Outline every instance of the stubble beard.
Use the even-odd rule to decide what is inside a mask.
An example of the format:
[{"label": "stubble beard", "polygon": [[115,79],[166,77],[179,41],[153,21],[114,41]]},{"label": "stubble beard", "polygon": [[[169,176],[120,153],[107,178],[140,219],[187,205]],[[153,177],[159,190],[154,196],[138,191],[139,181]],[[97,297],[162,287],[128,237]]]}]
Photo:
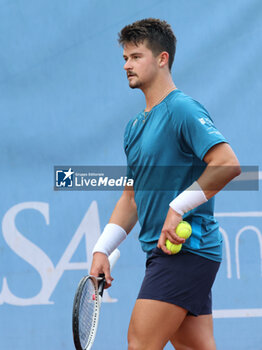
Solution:
[{"label": "stubble beard", "polygon": [[139,79],[133,82],[131,81],[129,81],[129,87],[132,89],[141,88],[143,84],[142,83]]},{"label": "stubble beard", "polygon": [[141,84],[139,83],[131,84],[130,82],[129,87],[132,89],[140,88],[141,86]]}]

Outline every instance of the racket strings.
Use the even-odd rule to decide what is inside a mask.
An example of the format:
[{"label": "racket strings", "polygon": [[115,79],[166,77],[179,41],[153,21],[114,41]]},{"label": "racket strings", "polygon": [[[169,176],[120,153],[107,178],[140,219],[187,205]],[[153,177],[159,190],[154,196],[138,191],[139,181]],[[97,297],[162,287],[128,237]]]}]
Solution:
[{"label": "racket strings", "polygon": [[93,282],[91,279],[87,279],[86,283],[84,284],[80,301],[79,314],[79,336],[81,345],[84,350],[87,347],[92,338],[93,331],[97,310],[97,293]]}]

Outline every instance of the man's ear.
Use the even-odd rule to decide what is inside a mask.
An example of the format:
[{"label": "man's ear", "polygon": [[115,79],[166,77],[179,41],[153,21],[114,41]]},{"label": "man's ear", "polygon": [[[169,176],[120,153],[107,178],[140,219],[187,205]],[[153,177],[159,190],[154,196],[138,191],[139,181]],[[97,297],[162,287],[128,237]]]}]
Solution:
[{"label": "man's ear", "polygon": [[168,64],[169,59],[169,55],[168,52],[164,51],[160,53],[159,58],[159,66],[162,67],[163,67]]}]

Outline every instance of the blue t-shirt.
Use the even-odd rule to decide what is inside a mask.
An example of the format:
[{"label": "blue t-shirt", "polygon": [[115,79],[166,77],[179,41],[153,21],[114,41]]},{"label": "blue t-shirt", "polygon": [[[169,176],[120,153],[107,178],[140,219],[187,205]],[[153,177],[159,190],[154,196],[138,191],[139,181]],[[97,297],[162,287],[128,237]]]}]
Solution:
[{"label": "blue t-shirt", "polygon": [[[176,89],[169,94],[165,99],[146,114],[146,119],[143,111],[135,116],[127,125],[124,137],[124,147],[127,158],[128,176],[134,178],[134,187],[138,218],[141,228],[139,238],[143,250],[148,253],[156,246],[169,208],[169,203],[179,194],[199,178],[206,165],[203,159],[208,150],[213,146],[226,140],[216,128],[206,109],[195,100]],[[221,261],[222,255],[222,236],[219,231],[219,226],[213,215],[214,209],[214,196],[209,201],[185,214],[183,218],[192,225],[192,236],[183,244],[182,249],[216,261]]]}]

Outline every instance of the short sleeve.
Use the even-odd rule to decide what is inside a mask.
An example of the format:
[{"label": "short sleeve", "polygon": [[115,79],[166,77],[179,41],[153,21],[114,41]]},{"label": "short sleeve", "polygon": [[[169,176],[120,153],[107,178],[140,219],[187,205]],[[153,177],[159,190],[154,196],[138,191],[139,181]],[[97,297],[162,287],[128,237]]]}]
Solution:
[{"label": "short sleeve", "polygon": [[218,131],[213,122],[209,114],[205,108],[199,103],[193,100],[189,100],[185,105],[181,122],[181,128],[182,136],[184,141],[188,147],[198,158],[202,160],[210,148],[219,143],[227,142],[223,135]]}]

